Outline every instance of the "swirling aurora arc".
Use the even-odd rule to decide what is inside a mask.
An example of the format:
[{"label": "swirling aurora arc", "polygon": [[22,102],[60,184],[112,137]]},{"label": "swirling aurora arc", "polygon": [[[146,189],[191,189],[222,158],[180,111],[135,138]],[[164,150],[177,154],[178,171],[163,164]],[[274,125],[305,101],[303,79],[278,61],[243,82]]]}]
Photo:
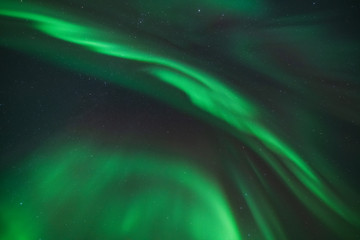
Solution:
[{"label": "swirling aurora arc", "polygon": [[[203,9],[194,9],[194,16],[187,20],[180,13],[191,7],[171,1],[167,6],[176,8],[177,15],[170,18],[165,26],[159,25],[158,29],[168,30],[169,26],[181,25],[181,21],[194,22],[193,31],[188,24],[183,23],[185,37],[195,31],[205,34],[215,17],[228,39],[216,36],[210,40],[220,45],[213,51],[230,50],[217,59],[214,55],[186,49],[189,43],[197,43],[196,36],[187,38],[185,44],[151,28],[158,21],[162,23],[164,10],[157,10],[161,1],[143,4],[139,1],[129,4],[138,11],[147,13],[133,23],[128,4],[118,4],[119,11],[127,22],[116,28],[110,23],[90,18],[91,14],[67,8],[60,4],[18,3],[3,1],[0,5],[0,14],[2,23],[1,44],[4,48],[37,57],[67,71],[81,73],[93,77],[95,83],[105,81],[120,94],[127,89],[148,99],[154,104],[162,104],[186,116],[191,116],[196,124],[202,124],[214,139],[210,148],[218,147],[222,150],[210,150],[215,167],[203,159],[206,153],[186,154],[173,149],[163,136],[151,139],[152,147],[144,147],[141,131],[124,131],[125,127],[113,123],[115,128],[111,134],[97,126],[82,129],[81,122],[59,131],[20,158],[25,170],[20,173],[14,168],[4,168],[1,180],[1,239],[222,239],[226,240],[255,239],[317,239],[321,237],[357,239],[360,227],[358,195],[347,182],[332,182],[333,174],[338,174],[326,160],[329,156],[320,152],[306,137],[289,137],[288,128],[277,121],[280,116],[271,111],[268,103],[254,93],[258,87],[269,90],[265,97],[272,96],[274,87],[284,86],[298,98],[317,100],[310,94],[320,86],[313,84],[307,88],[299,81],[308,82],[310,70],[327,79],[325,70],[333,65],[332,53],[328,53],[328,60],[320,64],[309,61],[303,64],[304,74],[282,65],[283,56],[274,57],[270,54],[276,44],[280,44],[280,50],[298,53],[307,49],[303,56],[317,55],[299,42],[303,40],[318,42],[326,40],[327,32],[315,22],[308,23],[294,16],[273,18],[270,5],[264,1],[236,3],[231,1],[222,5],[216,1],[204,0],[196,4],[207,4]],[[357,73],[349,73],[339,66],[331,73],[334,80],[351,82]],[[229,29],[220,24],[226,19],[248,19],[251,30],[243,29],[241,24]],[[308,226],[297,215],[300,211],[313,224],[322,226],[317,234],[305,231]],[[339,49],[356,60],[358,52],[355,43]],[[334,118],[359,119],[350,107],[341,117],[333,113]],[[281,105],[289,109],[293,108],[292,97],[279,97],[276,101],[290,101]],[[329,19],[329,15],[317,13],[302,19]],[[229,69],[225,62],[240,66],[227,74],[217,69]],[[312,113],[305,104],[295,111]],[[333,38],[331,44],[340,45],[346,40]],[[108,135],[126,136],[120,143]],[[152,21],[148,29],[142,29],[142,21]],[[77,129],[76,140],[72,139],[74,132],[68,129]],[[2,158],[13,156],[10,151],[4,153]],[[330,112],[335,110],[333,105],[324,107]],[[290,209],[280,209],[287,201]],[[198,134],[195,126],[189,136]],[[286,44],[295,49],[287,51]],[[305,36],[296,35],[300,30]]]}]

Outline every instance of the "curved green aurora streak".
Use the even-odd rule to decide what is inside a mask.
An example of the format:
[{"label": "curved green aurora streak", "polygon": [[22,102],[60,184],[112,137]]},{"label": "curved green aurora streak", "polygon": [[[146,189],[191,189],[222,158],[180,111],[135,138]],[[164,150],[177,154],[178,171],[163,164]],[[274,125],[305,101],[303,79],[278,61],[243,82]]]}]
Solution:
[{"label": "curved green aurora streak", "polygon": [[[63,222],[53,222],[52,218],[63,211],[69,206],[73,209],[70,218],[78,216],[90,222],[102,221],[102,224],[93,226],[93,238],[113,239],[115,237],[123,239],[147,239],[150,233],[154,238],[171,239],[239,239],[237,228],[229,207],[221,191],[218,186],[197,170],[182,163],[176,158],[173,162],[171,157],[155,155],[145,152],[130,153],[121,150],[113,151],[98,148],[85,140],[80,145],[76,143],[68,143],[52,148],[43,149],[41,153],[28,160],[39,166],[37,173],[29,179],[35,187],[29,191],[25,190],[23,195],[46,202],[56,202],[55,210],[45,208],[35,200],[31,208],[26,208],[30,215],[42,210],[47,212],[44,222],[36,221],[36,225],[29,229],[25,226],[32,220],[20,217],[17,209],[2,209],[3,214],[11,221],[6,222],[4,228],[8,229],[2,239],[32,239],[44,234],[45,228],[51,228],[51,224],[60,226]],[[48,237],[54,239],[68,239],[75,235],[79,236],[83,230],[80,224],[74,224],[72,233],[52,232]],[[101,196],[108,191],[113,191],[111,199],[105,199]],[[184,210],[189,212],[184,220],[183,214]],[[117,185],[115,189],[111,190],[108,185]],[[20,226],[25,229],[18,232]],[[176,229],[176,236],[171,236]],[[79,172],[81,176],[71,173]],[[50,151],[51,157],[45,153]],[[88,204],[82,205],[85,200]],[[145,188],[139,187],[145,184]]]},{"label": "curved green aurora streak", "polygon": [[[69,205],[76,208],[76,212],[70,213],[72,217],[80,216],[90,220],[88,209],[93,209],[97,217],[104,225],[94,227],[91,237],[109,239],[213,239],[236,240],[246,238],[247,234],[241,230],[248,228],[237,221],[231,210],[232,206],[215,181],[193,168],[180,164],[181,160],[166,164],[166,158],[152,153],[125,154],[121,151],[104,150],[83,140],[81,144],[61,144],[53,149],[44,148],[39,150],[39,154],[27,160],[39,166],[40,170],[28,174],[35,189],[31,191],[24,189],[22,195],[35,195],[43,202],[56,202],[59,210]],[[287,187],[305,207],[336,233],[342,235],[348,229],[360,227],[359,215],[343,199],[320,172],[315,171],[293,147],[285,143],[272,127],[264,121],[268,115],[267,111],[262,111],[256,102],[242,94],[223,79],[186,60],[180,60],[176,51],[165,53],[161,50],[161,45],[150,48],[146,47],[148,42],[129,37],[126,30],[115,33],[110,29],[100,28],[94,23],[69,16],[61,16],[50,8],[42,9],[34,5],[29,5],[25,8],[9,3],[0,3],[0,15],[7,21],[22,21],[22,28],[38,31],[55,41],[59,40],[80,47],[84,51],[142,64],[140,68],[151,80],[156,79],[161,84],[169,86],[185,94],[187,103],[182,106],[178,99],[168,99],[164,92],[147,91],[149,95],[173,105],[225,130],[247,145],[254,152],[274,171]],[[238,149],[230,147],[227,167],[230,177],[236,184],[238,193],[247,192],[250,196],[246,198],[246,202],[261,234],[262,239],[288,239],[285,227],[271,208],[271,201],[266,200],[265,192],[259,189],[270,189],[247,154],[240,153]],[[41,208],[41,202],[34,201],[35,209],[26,208],[27,212],[8,207],[10,199],[1,198],[2,218],[6,231],[1,239],[33,239],[54,228],[56,234],[61,234],[52,219],[56,213],[50,210],[43,222],[37,222],[33,228],[24,227],[30,219],[28,217]],[[261,56],[248,55],[248,45],[258,47],[240,34],[239,39],[243,40],[234,50],[240,49],[242,61],[251,68],[261,68],[263,73],[275,79],[287,79],[287,73],[278,71],[275,63],[265,64],[258,60]],[[117,78],[108,77],[109,81],[136,90],[146,92],[147,82],[125,83]],[[258,0],[255,5],[245,0],[240,9],[248,8],[252,14],[261,15],[267,7]],[[107,186],[120,182],[114,199],[102,199],[100,195],[109,190]],[[74,225],[72,232],[66,232],[58,239],[67,239],[83,233],[81,223]],[[237,168],[255,172],[257,177],[257,187],[250,186],[247,181],[251,176],[246,176],[245,170],[237,172]],[[83,178],[73,179],[71,175],[81,165],[86,165]],[[6,42],[6,32],[2,41],[3,45],[21,49],[20,44]],[[90,60],[83,59],[82,68],[96,68]],[[81,206],[82,198],[89,200],[89,205]],[[138,186],[148,182],[148,188],[140,190]],[[233,0],[228,6],[230,10],[237,5]],[[154,232],[153,220],[156,227],[161,225],[161,230]],[[203,1],[213,4],[217,7],[217,1]],[[102,205],[109,206],[109,210],[100,209]],[[128,178],[131,183],[121,182]],[[287,28],[275,31],[287,31]],[[24,228],[21,234],[18,228]],[[45,157],[47,152],[51,159]],[[28,47],[27,52],[33,52]],[[77,189],[82,189],[80,194]]]}]

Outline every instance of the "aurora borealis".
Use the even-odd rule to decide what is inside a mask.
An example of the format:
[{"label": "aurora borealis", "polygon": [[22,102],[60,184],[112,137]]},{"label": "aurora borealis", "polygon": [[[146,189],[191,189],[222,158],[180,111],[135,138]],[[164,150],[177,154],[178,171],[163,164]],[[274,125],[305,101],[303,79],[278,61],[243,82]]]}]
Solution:
[{"label": "aurora borealis", "polygon": [[130,1],[5,1],[0,2],[1,95],[0,110],[1,116],[0,239],[10,240],[51,239],[176,239],[205,240],[360,239],[359,157],[360,153],[360,73],[359,18],[360,4],[355,1],[297,1],[293,2],[260,0]]}]

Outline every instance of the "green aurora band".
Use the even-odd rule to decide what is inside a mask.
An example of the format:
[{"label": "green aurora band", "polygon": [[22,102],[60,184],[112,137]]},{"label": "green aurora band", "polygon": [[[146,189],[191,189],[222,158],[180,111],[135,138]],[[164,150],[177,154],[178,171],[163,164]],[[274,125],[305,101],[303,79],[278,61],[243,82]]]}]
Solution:
[{"label": "green aurora band", "polygon": [[[92,227],[88,237],[111,239],[147,239],[150,234],[155,239],[240,239],[236,224],[232,216],[231,211],[219,187],[202,173],[183,163],[178,158],[172,161],[171,157],[155,155],[145,152],[130,153],[125,151],[118,151],[114,152],[104,149],[100,149],[85,140],[80,144],[72,143],[63,144],[55,149],[49,147],[27,160],[39,166],[36,174],[30,177],[32,188],[23,192],[23,197],[37,199],[32,203],[28,201],[29,207],[24,206],[29,216],[22,216],[18,209],[7,208],[1,209],[7,220],[4,226],[7,230],[1,239],[34,239],[38,236],[55,239],[69,239],[75,236],[82,236],[83,232],[81,219],[86,219]],[[70,218],[74,221],[71,232],[55,231],[44,237],[44,231],[66,223]],[[70,214],[61,222],[55,222],[61,214]],[[26,227],[33,220],[26,217],[36,215],[32,228]],[[41,216],[41,221],[35,212],[46,212],[46,216]],[[103,198],[105,192],[111,193],[112,198]],[[44,207],[43,202],[53,203]],[[185,220],[183,216],[184,211],[188,212]],[[112,185],[117,187],[113,189],[108,187]],[[99,220],[101,224],[95,224]],[[172,236],[176,231],[176,237]]]},{"label": "green aurora band", "polygon": [[[77,143],[60,143],[50,147],[42,147],[26,160],[37,166],[36,171],[27,173],[29,186],[19,186],[23,198],[33,199],[19,210],[19,206],[12,206],[11,199],[1,192],[1,229],[6,229],[0,233],[1,239],[44,239],[72,239],[77,236],[81,239],[177,239],[239,240],[247,238],[247,226],[232,213],[233,206],[222,191],[215,177],[209,176],[189,165],[183,164],[183,159],[168,161],[174,157],[161,155],[136,149],[131,154],[120,150],[104,149],[84,139]],[[56,52],[55,46],[62,42],[72,45],[89,54],[111,57],[127,64],[139,64],[140,71],[148,77],[148,83],[140,81],[133,82],[109,76],[97,70],[96,62],[83,58],[80,63],[74,63],[71,68],[106,78],[113,83],[136,91],[143,92],[224,130],[249,147],[251,152],[255,152],[278,176],[299,201],[334,233],[341,236],[360,227],[359,213],[346,203],[346,199],[326,180],[327,176],[313,169],[296,150],[282,139],[282,134],[265,121],[268,114],[259,107],[257,102],[239,91],[224,79],[202,69],[200,65],[180,58],[176,50],[165,52],[160,44],[130,37],[125,29],[121,32],[102,27],[91,21],[57,13],[52,9],[29,4],[21,7],[10,2],[1,2],[0,9],[2,20],[24,29],[39,32],[41,41],[54,42],[54,47],[45,46],[52,51],[43,57],[58,62],[50,56]],[[241,153],[235,140],[224,141],[224,146],[229,146],[229,155],[225,161],[231,179],[235,182],[238,194],[247,193],[246,202],[260,232],[259,239],[289,239],[284,223],[280,221],[266,193],[271,192],[271,188],[247,153]],[[261,42],[254,42],[244,34],[239,34],[233,46],[229,44],[240,56],[241,61],[250,68],[261,69],[262,73],[280,81],[291,78],[290,74],[280,71],[276,63],[268,64],[261,61],[262,55],[255,55],[250,52],[251,48],[261,48]],[[239,9],[246,14],[262,16],[267,6],[261,1],[238,3],[231,1],[226,7],[230,12]],[[29,45],[21,46],[23,41],[13,41],[13,32],[1,32],[2,45],[35,54],[40,53]],[[172,98],[163,91],[146,88],[155,81],[177,92],[182,92],[185,96]],[[300,37],[294,36],[291,28],[282,27],[278,29],[264,31],[263,36],[279,33],[294,38],[286,41],[302,41]],[[75,222],[69,231],[63,229],[66,222],[57,222],[58,214],[65,214]],[[219,7],[218,1],[202,1],[214,8]],[[3,181],[10,181],[16,174],[9,172]],[[64,52],[65,61],[71,62],[71,52]],[[43,212],[42,220],[32,218],[39,211]],[[256,183],[248,184],[253,175],[246,172],[255,173]],[[316,28],[304,27],[304,31],[317,32]],[[78,171],[81,165],[81,177],[76,178],[74,172]],[[90,227],[92,231],[84,232],[83,224]],[[103,198],[103,194],[112,194],[113,198]],[[293,81],[289,81],[290,88],[294,88]],[[110,189],[111,185],[116,185],[116,191]],[[146,189],[139,188],[146,184]]]}]

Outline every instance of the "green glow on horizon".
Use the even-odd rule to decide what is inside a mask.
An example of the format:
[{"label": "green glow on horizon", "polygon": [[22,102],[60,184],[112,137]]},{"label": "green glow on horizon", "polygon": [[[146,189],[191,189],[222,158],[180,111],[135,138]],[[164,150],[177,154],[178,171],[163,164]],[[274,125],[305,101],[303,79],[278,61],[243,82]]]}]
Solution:
[{"label": "green glow on horizon", "polygon": [[[240,240],[240,234],[228,203],[216,182],[193,167],[185,164],[183,160],[172,157],[156,155],[149,152],[130,152],[119,150],[114,151],[99,148],[83,139],[82,144],[69,143],[40,150],[27,161],[32,162],[36,170],[28,173],[29,183],[21,186],[23,190],[19,194],[24,201],[24,205],[18,206],[13,219],[5,216],[15,213],[10,199],[2,200],[2,211],[6,218],[5,228],[10,230],[1,239],[30,239],[41,238],[62,239],[85,234],[83,224],[91,228],[93,237],[100,236],[107,239],[132,237],[130,239],[209,239]],[[52,224],[58,227],[55,232],[51,232]],[[36,224],[27,217],[32,215],[36,220]],[[35,217],[40,212],[45,212],[45,216]],[[59,233],[63,229],[67,229],[68,233]],[[61,214],[62,211],[68,212],[66,217]],[[103,196],[107,191],[108,197]]]}]

